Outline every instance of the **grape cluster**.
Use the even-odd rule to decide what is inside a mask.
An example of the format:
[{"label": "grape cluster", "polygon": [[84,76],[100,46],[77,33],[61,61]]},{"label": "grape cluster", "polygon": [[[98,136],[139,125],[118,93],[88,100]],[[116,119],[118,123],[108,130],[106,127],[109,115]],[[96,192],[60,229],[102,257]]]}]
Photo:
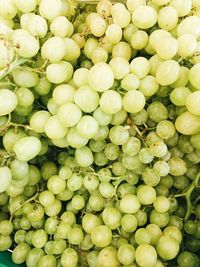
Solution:
[{"label": "grape cluster", "polygon": [[17,264],[26,263],[27,267],[160,267],[164,266],[177,267],[200,267],[200,262],[200,107],[200,0],[128,0],[124,3],[113,3],[108,0],[100,0],[96,5],[92,1],[42,0],[0,0],[0,206],[0,251],[12,250],[12,261]]}]

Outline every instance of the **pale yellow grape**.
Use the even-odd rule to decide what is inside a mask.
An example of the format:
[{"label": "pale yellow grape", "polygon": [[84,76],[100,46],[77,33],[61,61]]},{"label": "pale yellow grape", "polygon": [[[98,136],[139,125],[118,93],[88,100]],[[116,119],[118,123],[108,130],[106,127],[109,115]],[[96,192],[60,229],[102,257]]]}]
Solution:
[{"label": "pale yellow grape", "polygon": [[17,106],[18,102],[17,97],[15,93],[8,89],[0,89],[0,116],[3,116],[11,113]]},{"label": "pale yellow grape", "polygon": [[94,64],[101,62],[107,62],[108,58],[108,53],[105,48],[101,47],[98,47],[94,49],[91,55],[91,59]]},{"label": "pale yellow grape", "polygon": [[169,85],[173,83],[178,79],[180,72],[180,67],[178,63],[174,60],[167,60],[159,65],[156,72],[156,79],[160,85]]},{"label": "pale yellow grape", "polygon": [[48,65],[48,66],[46,70],[46,75],[48,80],[53,83],[57,84],[65,82],[67,82],[72,78],[73,74],[73,67],[69,62],[63,61],[58,62],[60,63],[56,63]]},{"label": "pale yellow grape", "polygon": [[31,58],[35,56],[38,52],[40,47],[39,45],[39,41],[36,38],[29,34],[29,32],[25,30],[21,29],[18,29],[13,32],[12,37],[13,44],[16,52],[19,56],[27,58]]},{"label": "pale yellow grape", "polygon": [[176,55],[178,48],[178,43],[176,39],[172,37],[165,36],[163,37],[162,37],[156,45],[155,48],[157,53],[159,57],[165,60],[171,59]]},{"label": "pale yellow grape", "polygon": [[59,106],[64,104],[67,103],[73,102],[74,98],[74,95],[76,91],[75,88],[70,85],[66,84],[61,84],[63,85],[58,85],[58,86],[54,88],[52,96],[55,103]]},{"label": "pale yellow grape", "polygon": [[132,23],[131,22],[128,26],[123,29],[123,36],[126,42],[127,41],[129,44],[131,41],[132,36],[137,30],[138,32],[138,28]]},{"label": "pale yellow grape", "polygon": [[18,10],[19,10],[24,13],[28,13],[34,11],[36,8],[37,4],[37,0],[25,0],[27,1],[21,0],[13,0],[14,3]]},{"label": "pale yellow grape", "polygon": [[79,148],[83,147],[87,144],[88,140],[87,138],[83,138],[78,132],[76,128],[77,127],[72,127],[74,128],[70,128],[67,134],[66,140],[67,138],[67,142],[71,147],[75,148]]},{"label": "pale yellow grape", "polygon": [[51,21],[57,17],[61,15],[62,5],[62,1],[60,0],[41,0],[39,6],[39,12],[41,16]]},{"label": "pale yellow grape", "polygon": [[56,36],[62,37],[63,38],[68,34],[70,25],[70,21],[64,16],[59,16],[57,17],[51,22],[50,27],[51,32]]},{"label": "pale yellow grape", "polygon": [[132,20],[133,22],[136,26],[137,27],[141,29],[146,29],[150,28],[156,24],[158,17],[157,12],[151,7],[143,5],[139,6],[133,11],[132,16]]},{"label": "pale yellow grape", "polygon": [[76,126],[77,131],[80,136],[84,138],[91,139],[96,136],[97,132],[98,134],[99,127],[98,123],[92,116],[86,115],[82,117]]},{"label": "pale yellow grape", "polygon": [[12,174],[10,169],[6,166],[1,166],[0,169],[0,175],[1,179],[0,186],[0,193],[4,192],[8,189],[11,184],[12,178]]},{"label": "pale yellow grape", "polygon": [[124,213],[128,213],[129,214],[133,213],[133,214],[137,212],[140,208],[141,206],[141,202],[140,204],[139,200],[136,195],[130,194],[126,194],[120,201],[119,208],[120,206],[120,210]]},{"label": "pale yellow grape", "polygon": [[30,89],[23,87],[19,87],[15,92],[17,96],[18,100],[18,105],[21,106],[27,107],[28,106],[32,105],[34,101],[34,95]]},{"label": "pale yellow grape", "polygon": [[[99,92],[103,92],[111,88],[114,82],[114,76],[112,70],[112,68],[107,64],[103,62],[98,62],[100,63],[97,63],[89,70],[88,75],[88,82],[91,87],[95,90]],[[102,78],[103,76],[103,80]]]},{"label": "pale yellow grape", "polygon": [[121,87],[127,91],[131,90],[135,90],[139,88],[140,83],[140,79],[135,75],[131,73],[127,74],[121,81]]},{"label": "pale yellow grape", "polygon": [[177,28],[177,35],[180,36],[184,34],[190,34],[197,38],[200,36],[200,28],[199,26],[200,22],[200,18],[196,16],[190,16],[188,17],[187,17],[180,22]]},{"label": "pale yellow grape", "polygon": [[55,115],[56,114],[59,107],[56,103],[55,103],[53,98],[51,98],[48,100],[47,107],[49,112],[53,115]]},{"label": "pale yellow grape", "polygon": [[61,9],[60,15],[64,16],[68,16],[69,14],[70,7],[69,2],[65,0],[61,0],[61,6],[62,4]]},{"label": "pale yellow grape", "polygon": [[170,5],[174,7],[175,8],[177,12],[179,17],[183,17],[189,14],[192,8],[192,0],[183,0],[185,1],[179,0],[172,0],[170,3]]},{"label": "pale yellow grape", "polygon": [[161,29],[159,29],[154,31],[150,34],[149,39],[149,44],[152,48],[153,49],[155,50],[156,48],[156,46],[163,37],[169,37],[171,36],[169,32],[165,30]]},{"label": "pale yellow grape", "polygon": [[170,86],[174,88],[179,87],[183,87],[187,85],[189,81],[189,75],[190,71],[187,67],[183,66],[181,66],[180,69],[180,73],[178,79]]},{"label": "pale yellow grape", "polygon": [[100,107],[102,110],[104,112],[108,114],[114,114],[120,111],[122,107],[122,99],[119,93],[113,90],[107,90],[101,95],[100,102]]},{"label": "pale yellow grape", "polygon": [[92,19],[90,25],[89,25],[91,33],[95,36],[98,37],[103,36],[106,30],[106,23],[104,19],[99,16],[100,17],[96,17]]},{"label": "pale yellow grape", "polygon": [[[36,36],[40,38],[42,38],[46,36],[48,30],[48,26],[46,20],[42,17],[38,15],[32,14],[32,13],[30,14],[23,14],[20,20],[21,25],[23,25],[23,27],[22,28],[26,29],[31,35]],[[23,24],[25,23],[25,27]],[[24,16],[25,18],[22,17]]]},{"label": "pale yellow grape", "polygon": [[101,18],[101,17],[98,13],[94,12],[92,12],[88,14],[85,20],[86,25],[87,23],[88,28],[92,22],[93,19],[97,18]]},{"label": "pale yellow grape", "polygon": [[14,151],[18,160],[23,161],[28,161],[32,159],[39,154],[39,153],[41,149],[41,143],[39,139],[35,137],[31,136],[27,136],[22,138],[16,142],[13,148]]},{"label": "pale yellow grape", "polygon": [[10,36],[13,32],[13,29],[4,23],[5,22],[0,21],[0,34],[5,36],[6,37]]},{"label": "pale yellow grape", "polygon": [[73,76],[73,80],[76,86],[79,87],[83,86],[88,85],[88,74],[89,70],[85,68],[80,68],[76,70],[75,71]]},{"label": "pale yellow grape", "polygon": [[170,207],[170,203],[169,199],[165,196],[157,196],[157,197],[154,202],[153,205],[156,211],[160,212],[161,213],[167,212],[168,211]]},{"label": "pale yellow grape", "polygon": [[149,74],[150,72],[150,74],[155,76],[158,66],[163,62],[164,62],[164,60],[160,58],[156,53],[155,55],[154,55],[149,59],[150,69]]},{"label": "pale yellow grape", "polygon": [[40,111],[38,111],[34,113],[31,117],[30,122],[30,126],[32,130],[38,133],[43,133],[44,131],[45,125],[47,121],[51,116],[51,115],[48,111],[42,110]]},{"label": "pale yellow grape", "polygon": [[158,14],[158,24],[160,28],[165,30],[169,31],[175,28],[178,22],[178,16],[177,12],[175,8],[171,6],[167,6],[162,8],[161,8]]},{"label": "pale yellow grape", "polygon": [[185,87],[176,87],[170,94],[170,99],[174,105],[179,106],[185,106],[187,97],[188,96],[191,94],[191,90],[190,92],[189,88]]},{"label": "pale yellow grape", "polygon": [[22,87],[26,87],[28,88],[36,86],[39,81],[39,77],[38,77],[37,73],[33,72],[32,69],[27,67],[26,69],[15,69],[12,73],[14,82],[19,86]]},{"label": "pale yellow grape", "polygon": [[151,7],[158,13],[161,8],[161,6],[157,5],[152,2],[152,0],[150,0],[146,3],[148,4],[146,5]]},{"label": "pale yellow grape", "polygon": [[13,1],[11,0],[1,0],[0,3],[0,16],[6,19],[13,19],[16,15],[18,11]]},{"label": "pale yellow grape", "polygon": [[120,26],[116,24],[112,24],[108,25],[108,26],[106,30],[105,35],[110,43],[115,44],[119,42],[121,40],[122,36],[122,30]]},{"label": "pale yellow grape", "polygon": [[157,255],[156,251],[154,247],[148,244],[142,244],[138,246],[135,253],[135,258],[138,265],[142,267],[146,267],[146,266],[150,267],[154,267],[156,263],[157,259]]},{"label": "pale yellow grape", "polygon": [[120,43],[114,45],[112,52],[112,56],[113,58],[118,57],[122,57],[129,61],[132,55],[132,50],[130,45],[126,42],[120,41],[122,42],[118,42]]},{"label": "pale yellow grape", "polygon": [[129,11],[126,8],[124,4],[120,3],[117,3],[112,6],[111,14],[113,19],[114,24],[116,24],[120,26],[122,28],[124,28],[128,26],[131,20],[131,16]]},{"label": "pale yellow grape", "polygon": [[159,89],[159,85],[158,82],[157,82],[155,77],[150,75],[148,75],[140,81],[139,90],[139,91],[143,93],[144,96],[151,96],[155,94],[158,90]]},{"label": "pale yellow grape", "polygon": [[132,36],[131,39],[131,46],[136,50],[140,50],[146,47],[148,43],[148,35],[145,31],[140,30],[136,31]]},{"label": "pale yellow grape", "polygon": [[190,112],[186,111],[187,112],[183,112],[181,115],[180,114],[176,120],[175,124],[177,131],[181,133],[181,134],[188,135],[194,135],[200,132],[200,117],[192,114]]},{"label": "pale yellow grape", "polygon": [[183,34],[177,39],[178,41],[178,54],[183,58],[191,57],[194,53],[197,47],[197,41],[195,37],[193,35],[189,34]]},{"label": "pale yellow grape", "polygon": [[126,3],[128,10],[132,13],[135,9],[137,7],[141,5],[146,5],[146,0],[133,0],[135,1],[131,0],[127,0]]},{"label": "pale yellow grape", "polygon": [[183,238],[182,234],[180,230],[177,226],[168,226],[164,229],[163,233],[166,235],[174,237],[178,242],[180,245],[181,243]]},{"label": "pale yellow grape", "polygon": [[51,139],[60,139],[64,137],[67,133],[67,128],[63,126],[63,124],[59,121],[58,117],[54,115],[55,116],[51,116],[46,122],[45,127],[45,132],[47,136]]},{"label": "pale yellow grape", "polygon": [[[68,29],[68,33],[67,33],[66,37],[71,37],[73,35],[74,31],[74,25],[69,21]],[[84,36],[83,35],[83,37],[84,37]]]},{"label": "pale yellow grape", "polygon": [[131,73],[135,74],[139,79],[141,79],[148,75],[148,74],[150,70],[150,64],[148,60],[144,57],[137,57],[133,59],[130,64],[130,69]]},{"label": "pale yellow grape", "polygon": [[0,40],[0,69],[3,69],[7,67],[13,60],[15,56],[14,48],[12,47],[10,47],[6,46],[5,42],[2,40]]},{"label": "pale yellow grape", "polygon": [[41,54],[43,59],[47,59],[52,63],[59,62],[65,56],[66,52],[66,47],[64,39],[60,37],[56,36],[49,38],[43,45],[41,49]]},{"label": "pale yellow grape", "polygon": [[59,108],[56,115],[57,115],[58,118],[65,127],[72,127],[76,125],[78,123],[82,116],[82,113],[78,106],[72,103],[67,103],[63,105],[59,107]]},{"label": "pale yellow grape", "polygon": [[64,38],[65,46],[65,51],[64,60],[69,61],[73,61],[77,59],[80,55],[80,49],[78,45],[73,39],[69,38]]},{"label": "pale yellow grape", "polygon": [[107,17],[110,16],[112,7],[112,2],[108,0],[102,0],[98,2],[96,7],[97,13],[103,17]]},{"label": "pale yellow grape", "polygon": [[186,101],[186,107],[188,111],[194,115],[200,116],[200,91],[196,91],[194,92],[193,92],[187,96]]},{"label": "pale yellow grape", "polygon": [[26,14],[22,14],[20,18],[20,24],[21,28],[27,30],[28,32],[27,27],[28,29],[30,19],[36,15],[33,13],[24,13]]},{"label": "pale yellow grape", "polygon": [[74,33],[71,37],[79,46],[81,48],[83,48],[85,44],[85,37],[82,35],[78,33]]},{"label": "pale yellow grape", "polygon": [[153,3],[159,6],[166,5],[172,0],[152,0]]},{"label": "pale yellow grape", "polygon": [[189,80],[192,85],[199,90],[200,88],[200,63],[195,64],[190,70],[189,75]]},{"label": "pale yellow grape", "polygon": [[91,58],[91,54],[95,48],[99,46],[99,45],[98,41],[94,38],[90,38],[86,40],[83,51],[84,51],[84,54],[88,57],[86,58]]},{"label": "pale yellow grape", "polygon": [[113,74],[114,74],[114,78],[120,80],[122,79],[129,73],[130,69],[129,63],[128,60],[122,57],[115,57],[110,60],[109,65],[111,69]]},{"label": "pale yellow grape", "polygon": [[134,90],[130,90],[124,95],[123,100],[123,107],[127,112],[132,113],[137,113],[141,111],[144,107],[146,102],[145,99],[144,95],[140,91]]}]

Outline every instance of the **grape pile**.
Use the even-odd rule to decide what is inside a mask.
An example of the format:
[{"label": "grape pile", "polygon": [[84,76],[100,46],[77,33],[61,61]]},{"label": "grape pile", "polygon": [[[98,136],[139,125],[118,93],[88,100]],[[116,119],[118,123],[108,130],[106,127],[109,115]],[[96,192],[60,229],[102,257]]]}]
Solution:
[{"label": "grape pile", "polygon": [[41,0],[0,0],[0,186],[0,251],[11,250],[13,262],[17,264],[25,263],[29,267],[200,267],[200,82],[200,0],[128,0],[124,3],[119,3],[101,0],[96,5],[93,1]]}]

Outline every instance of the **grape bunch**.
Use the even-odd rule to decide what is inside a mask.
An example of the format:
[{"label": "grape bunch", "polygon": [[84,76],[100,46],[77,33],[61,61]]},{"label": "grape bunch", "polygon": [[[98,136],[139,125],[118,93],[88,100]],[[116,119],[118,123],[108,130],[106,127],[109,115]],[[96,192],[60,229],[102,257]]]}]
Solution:
[{"label": "grape bunch", "polygon": [[0,251],[11,250],[14,264],[25,263],[27,267],[194,267],[200,267],[200,84],[200,0],[127,0],[123,2],[113,2],[109,0],[101,0],[97,3],[92,0],[0,0]]}]

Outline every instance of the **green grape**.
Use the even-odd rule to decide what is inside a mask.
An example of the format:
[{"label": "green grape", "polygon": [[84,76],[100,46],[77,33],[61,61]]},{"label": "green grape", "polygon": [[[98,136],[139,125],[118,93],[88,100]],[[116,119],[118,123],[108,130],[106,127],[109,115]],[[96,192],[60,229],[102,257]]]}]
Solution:
[{"label": "green grape", "polygon": [[105,150],[104,150],[106,157],[110,160],[115,160],[119,157],[120,151],[119,146],[116,144],[112,143],[108,143],[105,147]]},{"label": "green grape", "polygon": [[4,237],[4,235],[0,235],[0,251],[4,251],[10,248],[12,244],[12,240],[10,236],[9,235],[5,235]]},{"label": "green grape", "polygon": [[61,256],[61,263],[63,267],[66,267],[70,265],[70,266],[75,267],[77,265],[78,261],[78,255],[76,251],[72,248],[68,248],[65,250],[64,251]]},{"label": "green grape", "polygon": [[0,174],[1,178],[0,183],[0,193],[1,193],[7,190],[9,187],[11,183],[12,178],[12,174],[10,169],[8,167],[4,166],[2,167],[0,167]]},{"label": "green grape", "polygon": [[[17,108],[18,101],[17,97],[15,93],[8,89],[0,89],[0,100],[2,103],[0,110],[0,115],[3,116],[8,114],[15,110],[16,106]],[[7,101],[5,102],[4,100],[6,97]]]},{"label": "green grape", "polygon": [[91,189],[91,191],[97,189],[99,184],[99,180],[97,176],[90,174],[86,175],[85,175],[83,179],[83,184],[86,189],[90,191]]},{"label": "green grape", "polygon": [[169,222],[169,214],[167,212],[163,212],[161,213],[154,209],[154,211],[153,209],[150,215],[150,221],[152,224],[156,224],[157,225],[161,228],[165,227]]},{"label": "green grape", "polygon": [[172,236],[173,237],[177,240],[180,245],[181,243],[183,238],[182,235],[181,231],[176,227],[174,226],[168,226],[164,229],[163,233],[166,235]]},{"label": "green grape", "polygon": [[37,266],[37,265],[39,261],[42,257],[43,255],[44,257],[44,251],[42,249],[38,248],[33,248],[33,249],[29,251],[27,256],[26,259],[26,265],[29,267],[33,267]]},{"label": "green grape", "polygon": [[[156,251],[154,247],[148,244],[142,244],[138,246],[135,253],[135,257],[137,264],[139,264],[141,266],[146,266],[153,267],[156,263],[157,259],[157,255]],[[145,254],[145,258],[144,256]]]},{"label": "green grape", "polygon": [[38,230],[37,230],[33,233],[32,238],[32,242],[33,246],[37,248],[41,248],[44,247],[47,241],[47,239],[48,237],[46,232],[44,231],[46,230],[40,229]]},{"label": "green grape", "polygon": [[41,257],[38,263],[38,267],[56,267],[56,258],[52,255],[45,255]]},{"label": "green grape", "polygon": [[114,247],[110,246],[107,247],[102,249],[99,254],[98,257],[98,266],[103,267],[112,267],[119,266],[120,263],[119,263],[117,251]]},{"label": "green grape", "polygon": [[50,206],[44,208],[45,212],[48,216],[52,216],[50,217],[56,216],[60,213],[62,206],[61,201],[57,199],[55,199],[54,203]]},{"label": "green grape", "polygon": [[57,229],[58,221],[57,219],[53,217],[50,217],[46,219],[44,227],[46,232],[47,232],[47,234],[51,235],[55,233]]},{"label": "green grape", "polygon": [[149,205],[153,203],[156,199],[156,193],[155,189],[151,186],[147,185],[140,185],[137,190],[137,197],[141,203],[141,204],[145,205]]},{"label": "green grape", "polygon": [[25,262],[26,260],[26,258],[28,254],[31,249],[29,245],[25,243],[20,243],[22,244],[17,245],[13,251],[12,254],[12,261],[16,264],[21,264]]},{"label": "green grape", "polygon": [[135,195],[128,194],[124,196],[120,201],[120,209],[122,212],[129,213],[136,213],[140,208],[141,204],[138,199]]},{"label": "green grape", "polygon": [[118,209],[117,209],[113,207],[107,207],[103,210],[102,217],[102,218],[105,224],[106,225],[112,229],[112,230],[115,229],[120,226],[121,220],[121,215]]},{"label": "green grape", "polygon": [[89,147],[85,146],[87,147],[79,148],[77,148],[75,154],[75,158],[80,167],[86,167],[90,166],[93,162],[93,154]]},{"label": "green grape", "polygon": [[140,245],[144,243],[149,244],[151,243],[152,234],[150,233],[148,229],[144,228],[139,228],[141,229],[136,230],[135,235],[134,237],[137,244]]},{"label": "green grape", "polygon": [[96,226],[97,228],[97,226],[102,224],[102,222],[100,218],[95,215],[91,213],[88,213],[84,215],[82,219],[82,226],[85,232],[89,234],[91,234],[91,233]]},{"label": "green grape", "polygon": [[135,256],[135,249],[132,245],[128,244],[125,244],[121,246],[120,247],[118,251],[118,258],[120,262],[121,263],[125,265],[127,265],[133,263]]},{"label": "green grape", "polygon": [[122,99],[119,93],[113,90],[108,90],[104,92],[103,93],[100,98],[100,107],[102,111],[108,114],[114,114],[120,111],[122,107]]},{"label": "green grape", "polygon": [[162,258],[166,260],[168,260],[172,259],[176,257],[179,251],[179,244],[177,240],[174,237],[170,236],[164,234],[158,241],[156,248],[158,255]]},{"label": "green grape", "polygon": [[84,235],[82,229],[78,228],[79,227],[75,227],[71,229],[68,234],[68,240],[70,244],[74,245],[78,245],[83,241],[84,237]]},{"label": "green grape", "polygon": [[97,251],[92,251],[88,253],[87,256],[87,262],[90,267],[94,267],[97,266],[98,262],[97,264],[99,252]]}]

